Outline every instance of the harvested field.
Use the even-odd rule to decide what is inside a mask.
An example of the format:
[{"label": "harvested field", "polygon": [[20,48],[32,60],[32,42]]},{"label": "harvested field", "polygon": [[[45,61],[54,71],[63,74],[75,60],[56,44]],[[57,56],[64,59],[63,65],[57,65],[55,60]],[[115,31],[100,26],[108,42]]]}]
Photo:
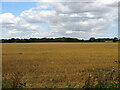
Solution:
[{"label": "harvested field", "polygon": [[83,86],[86,78],[89,73],[93,73],[95,75],[99,75],[101,71],[103,74],[105,70],[109,70],[113,67],[117,69],[118,64],[116,62],[118,59],[118,43],[3,43],[2,46],[3,46],[2,55],[3,75],[3,79],[6,78],[12,77],[13,74],[22,76],[21,77],[21,82],[25,82],[27,88],[49,88],[47,87],[54,88],[52,87],[65,88],[74,87],[79,88]]}]

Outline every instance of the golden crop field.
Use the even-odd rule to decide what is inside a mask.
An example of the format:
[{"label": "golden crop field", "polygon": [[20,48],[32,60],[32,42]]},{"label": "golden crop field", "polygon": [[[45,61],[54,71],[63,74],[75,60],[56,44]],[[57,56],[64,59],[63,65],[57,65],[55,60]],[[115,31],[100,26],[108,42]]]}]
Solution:
[{"label": "golden crop field", "polygon": [[27,88],[43,88],[47,87],[54,88],[52,87],[64,88],[76,86],[74,87],[78,88],[84,85],[84,80],[85,80],[88,73],[96,73],[96,75],[99,75],[98,71],[106,69],[105,70],[109,69],[113,67],[117,68],[117,63],[114,62],[118,60],[118,43],[3,43],[2,46],[3,50],[2,51],[3,79],[8,78],[12,75],[17,73],[22,76],[21,82],[25,82]]}]

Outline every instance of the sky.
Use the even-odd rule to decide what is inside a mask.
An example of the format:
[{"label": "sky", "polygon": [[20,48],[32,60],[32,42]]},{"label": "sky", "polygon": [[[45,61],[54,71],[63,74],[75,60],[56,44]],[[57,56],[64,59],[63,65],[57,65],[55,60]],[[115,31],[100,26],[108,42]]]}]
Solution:
[{"label": "sky", "polygon": [[2,27],[0,30],[2,30],[2,37],[0,37],[1,38],[41,38],[46,37],[50,38],[63,37],[69,37],[83,39],[87,39],[91,37],[100,38],[110,38],[117,37],[118,35],[118,4],[117,0],[88,0],[90,1],[77,0],[73,2],[64,1],[60,1],[56,2],[56,0],[48,1],[39,0],[34,2],[17,2],[8,0],[6,1],[2,1],[2,12],[0,12],[0,23]]}]

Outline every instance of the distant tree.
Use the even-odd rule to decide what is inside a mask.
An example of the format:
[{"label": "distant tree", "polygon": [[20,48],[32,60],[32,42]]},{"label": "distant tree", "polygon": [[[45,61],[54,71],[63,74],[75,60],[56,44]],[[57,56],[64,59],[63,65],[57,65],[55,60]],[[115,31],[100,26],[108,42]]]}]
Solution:
[{"label": "distant tree", "polygon": [[117,42],[118,40],[118,38],[116,37],[114,37],[113,42]]},{"label": "distant tree", "polygon": [[95,38],[93,37],[92,37],[88,40],[91,42],[95,42]]},{"label": "distant tree", "polygon": [[86,40],[82,39],[82,40],[76,38],[64,37],[60,37],[58,38],[34,38],[24,39],[26,38],[22,39],[17,38],[5,39],[1,39],[0,42],[5,43],[15,43],[13,42],[18,43],[24,43],[24,42],[28,43],[35,42],[102,42],[111,41],[115,42],[120,41],[120,39],[116,38],[118,37],[110,38],[100,38],[96,39],[93,37],[89,38],[91,39]]}]

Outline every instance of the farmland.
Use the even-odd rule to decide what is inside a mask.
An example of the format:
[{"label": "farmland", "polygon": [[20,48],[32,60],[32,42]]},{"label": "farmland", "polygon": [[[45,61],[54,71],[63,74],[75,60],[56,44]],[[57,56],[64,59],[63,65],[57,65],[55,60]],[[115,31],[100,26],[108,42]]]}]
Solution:
[{"label": "farmland", "polygon": [[54,87],[65,88],[74,87],[78,88],[82,87],[87,76],[90,73],[98,75],[100,74],[100,69],[102,73],[103,72],[112,68],[117,68],[117,63],[114,62],[118,60],[118,43],[113,43],[107,42],[109,43],[3,43],[2,46],[3,50],[2,51],[3,79],[6,78],[10,78],[13,74],[22,76],[21,82],[25,82],[27,88],[43,88],[48,87],[52,88]]}]

